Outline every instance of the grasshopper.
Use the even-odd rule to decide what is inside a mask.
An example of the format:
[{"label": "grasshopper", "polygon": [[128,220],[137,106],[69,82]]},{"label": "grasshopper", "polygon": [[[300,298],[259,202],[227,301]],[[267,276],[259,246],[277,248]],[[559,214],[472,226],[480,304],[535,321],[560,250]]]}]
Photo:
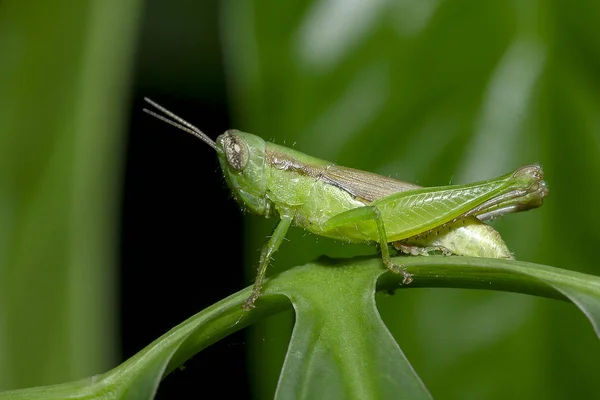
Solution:
[{"label": "grasshopper", "polygon": [[468,184],[431,187],[422,187],[381,175],[342,166],[266,141],[255,135],[231,129],[221,135],[214,141],[196,127],[146,97],[147,102],[166,116],[144,108],[145,112],[199,138],[215,150],[227,183],[237,201],[247,210],[267,218],[278,216],[279,221],[273,233],[262,249],[257,273],[251,294],[242,306],[245,311],[251,310],[260,295],[269,261],[282,242],[291,224],[318,235],[351,242],[379,244],[383,264],[391,271],[403,275],[403,284],[409,284],[413,279],[404,266],[392,263],[388,243],[401,252],[416,255],[427,255],[432,251],[467,256],[514,259],[499,233],[483,222],[510,213],[540,207],[548,193],[541,166],[535,164],[525,165],[512,172],[497,178]]}]

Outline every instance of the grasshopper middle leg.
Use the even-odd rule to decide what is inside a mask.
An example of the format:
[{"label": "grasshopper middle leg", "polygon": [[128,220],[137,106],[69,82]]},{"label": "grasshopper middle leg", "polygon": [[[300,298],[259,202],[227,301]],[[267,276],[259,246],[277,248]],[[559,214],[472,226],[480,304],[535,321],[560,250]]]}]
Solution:
[{"label": "grasshopper middle leg", "polygon": [[325,222],[325,230],[330,230],[339,227],[353,224],[367,220],[372,220],[376,223],[383,262],[386,267],[395,273],[399,273],[403,275],[403,284],[409,284],[413,280],[412,275],[407,272],[404,266],[397,265],[391,261],[386,233],[383,219],[379,209],[375,206],[365,206],[356,208],[346,211],[331,218]]}]

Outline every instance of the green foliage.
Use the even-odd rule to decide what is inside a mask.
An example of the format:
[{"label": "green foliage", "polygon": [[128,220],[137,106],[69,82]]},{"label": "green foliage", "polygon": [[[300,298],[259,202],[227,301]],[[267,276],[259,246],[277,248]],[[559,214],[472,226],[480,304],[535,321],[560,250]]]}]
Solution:
[{"label": "green foliage", "polygon": [[[317,398],[340,399],[395,398],[430,399],[429,393],[411,366],[378,314],[374,297],[375,289],[391,292],[412,287],[400,285],[401,275],[392,274],[382,267],[379,257],[347,260],[325,259],[283,272],[266,282],[264,294],[257,303],[257,308],[247,313],[240,309],[252,288],[240,291],[192,317],[167,333],[123,364],[103,375],[67,384],[0,393],[0,399],[101,399],[109,394],[116,398],[139,399],[152,398],[162,377],[175,369],[196,353],[225,336],[251,323],[290,308],[289,298],[296,313],[296,322],[275,397],[279,399],[308,399]],[[600,278],[583,274],[530,263],[479,258],[430,256],[426,257],[399,257],[395,261],[407,264],[408,271],[420,277],[417,287],[437,286],[477,288],[517,291],[573,301],[587,316],[600,334]]]},{"label": "green foliage", "polygon": [[17,0],[0,1],[0,223],[0,388],[23,387],[80,378],[114,365],[116,356],[113,316],[115,245],[114,234],[116,222],[122,141],[120,134],[123,125],[125,85],[138,12],[138,0],[126,3],[55,1],[30,3]]}]

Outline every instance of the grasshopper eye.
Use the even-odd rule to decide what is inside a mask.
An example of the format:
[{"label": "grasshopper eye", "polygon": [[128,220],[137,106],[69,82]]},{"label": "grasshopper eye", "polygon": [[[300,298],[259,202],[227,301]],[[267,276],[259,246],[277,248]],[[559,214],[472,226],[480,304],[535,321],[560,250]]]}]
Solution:
[{"label": "grasshopper eye", "polygon": [[229,130],[223,135],[222,142],[222,146],[229,164],[234,170],[239,171],[243,170],[247,165],[249,158],[249,150],[247,145],[243,139],[237,135],[231,133],[236,131],[234,130]]}]

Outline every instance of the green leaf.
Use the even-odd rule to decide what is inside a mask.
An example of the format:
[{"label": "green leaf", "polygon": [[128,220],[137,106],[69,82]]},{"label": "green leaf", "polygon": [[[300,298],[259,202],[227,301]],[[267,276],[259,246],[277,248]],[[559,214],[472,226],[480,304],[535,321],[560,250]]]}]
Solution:
[{"label": "green leaf", "polygon": [[[570,300],[582,311],[591,323],[597,335],[600,339],[600,277],[538,264],[519,261],[502,260],[468,257],[436,257],[433,260],[418,258],[406,263],[411,266],[410,270],[419,276],[418,282],[414,282],[414,287],[454,287],[497,290],[525,293],[556,299]],[[420,263],[426,266],[422,271],[419,267]],[[383,282],[379,283],[383,286],[388,286]]]},{"label": "green leaf", "polygon": [[395,398],[430,399],[429,394],[385,326],[377,311],[373,294],[377,278],[384,271],[377,261],[368,266],[358,263],[347,265],[312,264],[289,271],[286,275],[293,275],[293,279],[278,284],[278,290],[271,283],[268,290],[278,292],[287,296],[292,300],[296,313],[296,323],[281,374],[276,399],[312,399],[317,398],[340,399],[378,399]]},{"label": "green leaf", "polygon": [[[118,367],[100,376],[66,384],[0,393],[0,399],[57,399],[61,398],[94,399],[104,398],[109,393],[117,398],[152,399],[161,379],[195,354],[220,339],[252,323],[290,308],[290,299],[296,312],[296,322],[276,394],[277,398],[308,398],[321,397],[346,399],[391,398],[428,399],[430,395],[380,318],[374,302],[374,289],[389,292],[399,289],[416,289],[420,287],[454,287],[514,291],[576,302],[597,329],[600,321],[600,278],[537,264],[503,260],[462,257],[431,256],[427,257],[396,257],[395,262],[404,264],[415,277],[413,284],[401,286],[402,276],[390,273],[383,267],[379,258],[357,258],[346,260],[324,259],[280,273],[266,282],[263,295],[257,302],[257,308],[248,313],[242,311],[241,306],[251,291],[249,287],[204,310],[174,328]],[[404,312],[401,308],[396,311],[400,320]]]}]

